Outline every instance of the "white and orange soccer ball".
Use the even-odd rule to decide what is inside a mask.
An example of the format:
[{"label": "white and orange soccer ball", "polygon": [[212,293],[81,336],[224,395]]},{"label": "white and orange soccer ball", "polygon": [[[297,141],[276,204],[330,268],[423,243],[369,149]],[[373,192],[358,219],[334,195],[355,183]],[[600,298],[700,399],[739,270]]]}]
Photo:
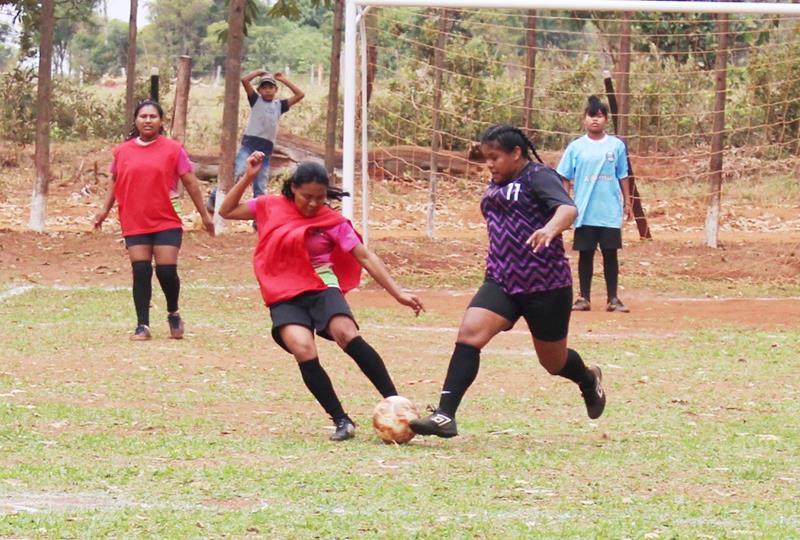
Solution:
[{"label": "white and orange soccer ball", "polygon": [[410,421],[419,417],[417,409],[413,402],[403,396],[390,396],[376,405],[373,414],[373,425],[380,439],[388,444],[394,443],[401,444],[409,442],[415,435],[409,425]]}]

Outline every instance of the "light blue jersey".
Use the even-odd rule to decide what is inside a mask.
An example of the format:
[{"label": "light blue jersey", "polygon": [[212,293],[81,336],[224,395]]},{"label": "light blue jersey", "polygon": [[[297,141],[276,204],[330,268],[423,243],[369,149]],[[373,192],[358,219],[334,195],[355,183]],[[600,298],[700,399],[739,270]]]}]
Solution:
[{"label": "light blue jersey", "polygon": [[609,135],[600,140],[594,140],[585,135],[568,144],[556,171],[574,184],[575,201],[578,211],[578,216],[574,224],[575,228],[582,226],[595,226],[621,229],[623,221],[623,197],[619,180],[628,176],[627,152],[624,143],[616,137]]}]

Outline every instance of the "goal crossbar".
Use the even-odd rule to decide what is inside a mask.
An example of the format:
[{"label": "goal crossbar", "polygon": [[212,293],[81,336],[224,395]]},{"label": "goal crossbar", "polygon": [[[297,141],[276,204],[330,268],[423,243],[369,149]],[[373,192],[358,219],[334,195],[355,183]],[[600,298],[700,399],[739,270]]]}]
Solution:
[{"label": "goal crossbar", "polygon": [[502,9],[541,9],[591,11],[635,11],[658,12],[708,13],[754,14],[800,14],[800,4],[741,2],[681,1],[637,0],[469,0],[349,0],[359,6],[392,7],[430,7],[472,9],[479,8]]}]

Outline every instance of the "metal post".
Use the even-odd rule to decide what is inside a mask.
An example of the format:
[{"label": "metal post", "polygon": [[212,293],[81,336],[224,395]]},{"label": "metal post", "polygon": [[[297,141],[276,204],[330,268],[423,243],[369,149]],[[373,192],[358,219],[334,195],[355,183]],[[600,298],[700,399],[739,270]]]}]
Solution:
[{"label": "metal post", "polygon": [[157,67],[151,68],[150,87],[150,99],[157,102],[159,99],[159,71]]},{"label": "metal post", "polygon": [[[343,173],[342,185],[344,190],[353,193],[354,179],[355,139],[356,85],[356,6],[353,0],[345,0],[345,29],[344,62],[345,69],[343,73],[344,83],[343,141]],[[353,204],[352,197],[345,197],[342,204],[342,213],[347,219],[353,220]]]},{"label": "metal post", "polygon": [[368,70],[367,43],[367,35],[366,24],[364,14],[365,10],[362,10],[361,16],[359,20],[359,28],[361,40],[361,83],[362,87],[361,96],[361,190],[362,216],[362,224],[361,231],[363,244],[368,246],[369,232],[368,228],[369,208],[368,139],[368,101],[367,88]]}]

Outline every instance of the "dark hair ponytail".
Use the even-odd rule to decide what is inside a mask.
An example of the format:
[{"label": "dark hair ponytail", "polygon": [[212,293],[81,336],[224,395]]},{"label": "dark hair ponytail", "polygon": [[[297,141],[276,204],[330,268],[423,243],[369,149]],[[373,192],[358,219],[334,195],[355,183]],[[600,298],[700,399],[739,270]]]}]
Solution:
[{"label": "dark hair ponytail", "polygon": [[134,110],[133,115],[133,127],[125,139],[128,140],[138,137],[140,134],[135,122],[139,112],[144,106],[151,106],[156,109],[159,117],[162,121],[162,125],[160,127],[159,134],[164,134],[164,130],[163,123],[164,113],[162,108],[158,102],[150,99],[144,99],[146,100],[139,101]]},{"label": "dark hair ponytail", "polygon": [[292,189],[292,185],[296,188],[308,183],[314,183],[321,184],[327,187],[327,198],[331,200],[342,200],[343,197],[351,195],[337,187],[330,185],[330,181],[326,169],[320,164],[315,162],[307,161],[299,164],[292,175],[283,182],[281,194],[290,199],[295,198]]},{"label": "dark hair ponytail", "polygon": [[519,128],[506,124],[498,124],[490,127],[482,134],[480,140],[481,144],[495,144],[505,152],[512,153],[515,147],[519,147],[522,151],[523,156],[530,161],[531,157],[531,152],[539,163],[544,163],[537,153],[534,145],[526,135]]},{"label": "dark hair ponytail", "polygon": [[586,107],[583,114],[591,117],[595,116],[599,113],[607,118],[609,114],[608,108],[596,95],[592,95],[588,97]]}]

